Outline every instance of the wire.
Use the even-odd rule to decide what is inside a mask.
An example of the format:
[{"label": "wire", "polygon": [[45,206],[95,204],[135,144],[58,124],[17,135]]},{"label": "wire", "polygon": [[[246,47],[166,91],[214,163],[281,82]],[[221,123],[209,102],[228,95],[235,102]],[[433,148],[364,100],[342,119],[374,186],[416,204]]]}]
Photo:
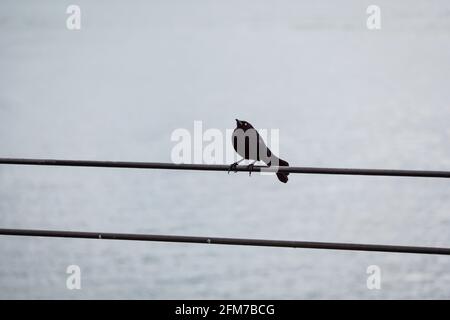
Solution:
[{"label": "wire", "polygon": [[[152,162],[136,162],[114,161],[71,160],[40,159],[0,158],[0,164],[19,165],[56,166],[93,167],[118,168],[155,169],[211,171],[229,171],[230,165],[196,164],[180,164]],[[355,175],[381,176],[417,177],[440,178],[450,178],[450,171],[405,170],[379,169],[331,168],[303,167],[285,167],[283,166],[277,167],[256,166],[250,171],[257,172],[267,171],[306,174]],[[250,172],[248,166],[238,166],[232,171],[241,171]]]},{"label": "wire", "polygon": [[92,232],[66,231],[42,230],[12,229],[0,229],[0,235],[15,236],[44,237],[73,238],[113,240],[145,241],[164,242],[189,243],[248,246],[275,247],[295,248],[318,249],[340,250],[361,251],[369,251],[399,253],[424,254],[450,255],[450,248],[436,247],[427,247],[407,246],[387,245],[346,243],[316,242],[280,240],[253,239],[231,238],[208,237],[190,236],[162,235],[114,233]]}]

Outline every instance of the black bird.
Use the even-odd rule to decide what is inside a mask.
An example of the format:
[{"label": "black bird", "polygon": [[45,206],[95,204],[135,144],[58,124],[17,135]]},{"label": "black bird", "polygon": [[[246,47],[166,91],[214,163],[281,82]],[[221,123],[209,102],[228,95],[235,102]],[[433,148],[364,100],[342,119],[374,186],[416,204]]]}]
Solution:
[{"label": "black bird", "polygon": [[[281,159],[274,155],[266,145],[263,139],[249,122],[236,119],[236,123],[237,125],[232,135],[232,141],[235,151],[244,158],[230,165],[230,171],[235,169],[237,165],[245,159],[249,160],[253,160],[255,161],[248,166],[250,175],[254,166],[257,161],[263,161],[268,166],[274,165],[283,166],[289,166],[288,162]],[[289,173],[277,172],[276,174],[279,180],[285,184],[288,180]]]}]

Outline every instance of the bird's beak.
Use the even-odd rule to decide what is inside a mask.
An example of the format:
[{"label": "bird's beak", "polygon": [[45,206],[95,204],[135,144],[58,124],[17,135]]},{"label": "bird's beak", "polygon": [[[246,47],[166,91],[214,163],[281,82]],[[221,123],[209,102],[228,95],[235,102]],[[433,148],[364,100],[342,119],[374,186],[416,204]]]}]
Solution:
[{"label": "bird's beak", "polygon": [[240,126],[242,122],[240,120],[236,119],[235,119],[238,127],[239,126]]}]

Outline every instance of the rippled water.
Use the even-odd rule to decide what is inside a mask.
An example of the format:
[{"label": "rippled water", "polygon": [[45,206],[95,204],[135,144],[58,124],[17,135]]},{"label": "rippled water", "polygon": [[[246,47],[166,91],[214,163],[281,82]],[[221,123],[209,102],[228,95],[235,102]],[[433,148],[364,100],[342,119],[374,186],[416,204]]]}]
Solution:
[{"label": "rippled water", "polygon": [[[204,128],[232,129],[236,117],[248,120],[259,128],[280,128],[281,155],[294,165],[318,166],[450,170],[450,90],[450,3],[446,1],[377,1],[382,11],[382,30],[366,30],[366,1],[301,2],[297,1],[168,1],[77,1],[82,11],[82,30],[74,32],[65,29],[66,4],[58,1],[1,1],[0,6],[0,156],[77,159],[148,161],[169,161],[172,148],[171,133],[178,128],[193,129],[194,120],[202,120]],[[220,172],[191,172],[78,168],[1,166],[0,171],[0,228],[28,228],[350,242],[435,246],[450,246],[450,181],[437,179],[291,175],[287,186],[271,177]],[[12,237],[1,236],[0,241],[0,298],[443,298],[450,298],[450,257],[436,256],[224,246]],[[66,290],[66,268],[73,263],[82,269],[82,290]],[[367,290],[367,266],[379,265],[382,276],[382,290]]]}]

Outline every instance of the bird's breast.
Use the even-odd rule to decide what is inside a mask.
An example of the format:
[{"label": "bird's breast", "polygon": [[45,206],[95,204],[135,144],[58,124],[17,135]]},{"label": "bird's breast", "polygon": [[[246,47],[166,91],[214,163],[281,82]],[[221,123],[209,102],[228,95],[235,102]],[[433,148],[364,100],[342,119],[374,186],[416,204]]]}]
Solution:
[{"label": "bird's breast", "polygon": [[246,159],[260,160],[259,154],[260,146],[259,135],[255,129],[249,129],[245,131],[238,128],[233,131],[232,138],[233,147],[238,154]]}]

